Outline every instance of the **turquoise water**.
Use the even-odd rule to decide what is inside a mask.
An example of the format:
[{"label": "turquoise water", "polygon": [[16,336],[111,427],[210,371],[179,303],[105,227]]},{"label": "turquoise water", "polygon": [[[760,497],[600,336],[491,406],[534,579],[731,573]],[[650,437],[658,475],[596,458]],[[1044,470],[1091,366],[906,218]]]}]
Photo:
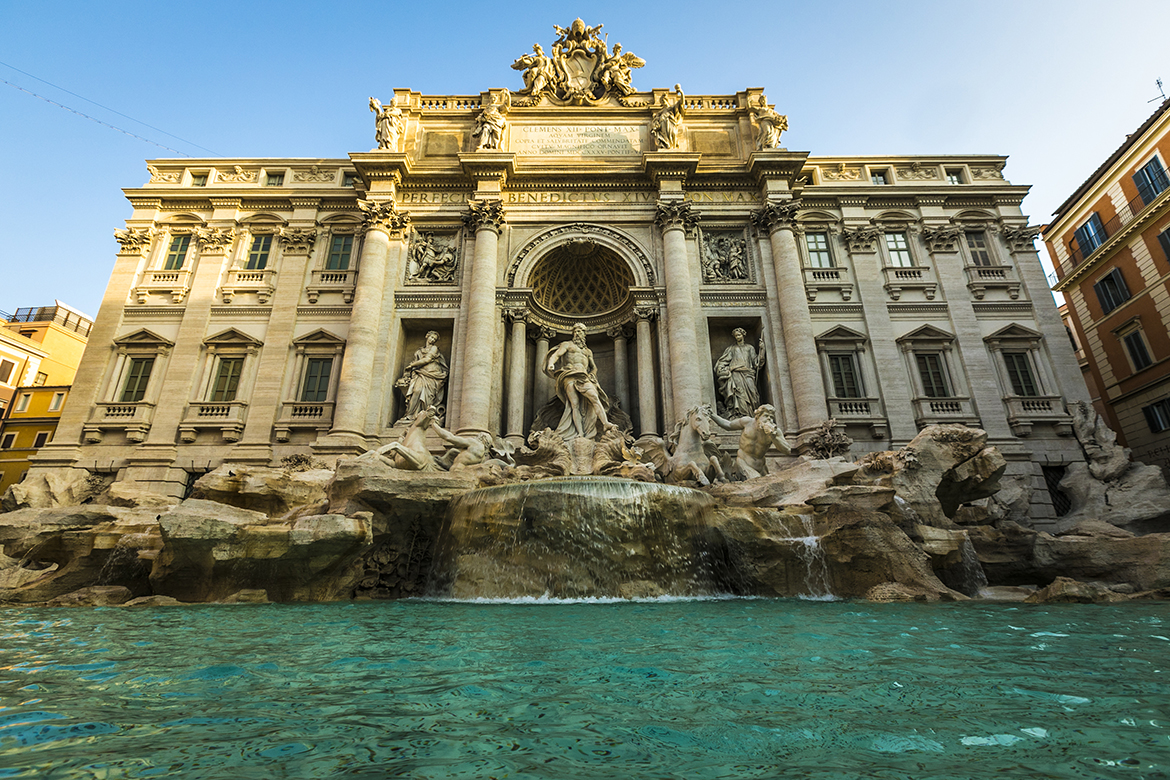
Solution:
[{"label": "turquoise water", "polygon": [[1170,778],[1170,603],[1102,606],[934,605],[762,600],[565,604],[493,604],[394,602],[330,605],[207,606],[145,609],[1,609],[0,643],[0,778],[773,778],[778,777],[849,778]]}]

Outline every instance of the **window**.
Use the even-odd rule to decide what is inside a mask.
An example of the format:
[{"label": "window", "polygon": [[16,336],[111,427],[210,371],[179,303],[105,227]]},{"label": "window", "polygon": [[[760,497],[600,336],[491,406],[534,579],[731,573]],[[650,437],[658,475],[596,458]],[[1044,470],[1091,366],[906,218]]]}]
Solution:
[{"label": "window", "polygon": [[874,185],[884,186],[890,184],[889,180],[888,171],[884,169],[879,170],[871,170],[871,183]]},{"label": "window", "polygon": [[804,236],[808,253],[810,266],[816,268],[830,268],[834,266],[832,256],[829,249],[827,233],[808,233]]},{"label": "window", "polygon": [[275,187],[283,186],[284,178],[284,173],[267,173],[265,182],[266,186]]},{"label": "window", "polygon": [[120,399],[121,403],[130,403],[139,402],[143,400],[152,369],[155,361],[155,357],[130,357],[127,376]]},{"label": "window", "polygon": [[20,394],[20,396],[15,407],[14,411],[19,412],[25,412],[28,408],[31,398],[31,394],[27,393]]},{"label": "window", "polygon": [[1170,185],[1166,172],[1159,159],[1155,157],[1132,176],[1132,178],[1144,205],[1151,203],[1159,194],[1167,189]]},{"label": "window", "polygon": [[1151,432],[1158,433],[1170,429],[1170,399],[1163,399],[1142,409]]},{"label": "window", "polygon": [[854,353],[830,353],[828,357],[835,397],[840,398],[862,398],[864,394],[860,376],[857,370]]},{"label": "window", "polygon": [[4,383],[8,383],[11,377],[13,369],[15,368],[15,363],[7,360],[0,360],[0,382]]},{"label": "window", "polygon": [[14,445],[16,434],[14,433],[9,433],[4,435],[2,440],[0,440],[0,449],[11,449]]},{"label": "window", "polygon": [[920,353],[915,356],[925,396],[931,398],[943,398],[951,395],[943,365],[942,356],[938,353]]},{"label": "window", "polygon": [[908,244],[907,234],[903,232],[887,232],[885,235],[885,241],[889,256],[890,265],[898,267],[911,267],[914,265]]},{"label": "window", "polygon": [[260,270],[266,267],[273,239],[272,234],[254,236],[245,268],[249,270]]},{"label": "window", "polygon": [[244,360],[240,358],[220,358],[218,368],[210,399],[214,402],[227,402],[235,400]]},{"label": "window", "polygon": [[1142,331],[1139,327],[1121,336],[1122,341],[1129,356],[1135,372],[1140,371],[1149,366],[1153,363],[1148,351]]},{"label": "window", "polygon": [[1094,213],[1090,218],[1075,231],[1074,236],[1078,247],[1083,257],[1086,257],[1103,244],[1107,237],[1098,213]]},{"label": "window", "polygon": [[353,172],[344,172],[342,178],[342,185],[345,187],[350,187],[354,186],[356,178],[356,174]]},{"label": "window", "polygon": [[41,431],[36,434],[34,441],[33,447],[38,449],[44,446],[50,438],[51,432],[45,431]]},{"label": "window", "polygon": [[306,371],[301,396],[302,402],[322,402],[327,401],[330,374],[333,361],[331,358],[311,358],[307,359]]},{"label": "window", "polygon": [[326,270],[344,270],[348,269],[350,262],[353,244],[353,235],[337,235],[332,238],[330,249],[326,264]]},{"label": "window", "polygon": [[989,266],[993,265],[989,249],[987,244],[985,231],[968,231],[965,235],[969,254],[972,264],[978,266]]},{"label": "window", "polygon": [[49,411],[57,411],[61,409],[66,395],[64,392],[59,392],[54,394],[49,406]]},{"label": "window", "polygon": [[174,236],[164,260],[164,270],[178,270],[183,267],[191,239],[190,235]]},{"label": "window", "polygon": [[1035,397],[1039,395],[1027,352],[1004,352],[1003,357],[1013,394],[1019,396]]},{"label": "window", "polygon": [[1108,314],[1130,298],[1131,296],[1120,269],[1114,268],[1097,282],[1093,287],[1104,314]]},{"label": "window", "polygon": [[946,169],[945,173],[947,181],[952,184],[964,184],[963,174],[961,169]]},{"label": "window", "polygon": [[191,176],[191,186],[196,187],[203,187],[207,186],[208,180],[208,175],[205,173],[200,173],[196,174],[194,172]]},{"label": "window", "polygon": [[38,372],[34,379],[33,385],[38,387],[43,386],[47,383],[48,375],[44,372]]},{"label": "window", "polygon": [[1170,260],[1170,229],[1166,230],[1158,235],[1158,240],[1162,250],[1167,260]]}]

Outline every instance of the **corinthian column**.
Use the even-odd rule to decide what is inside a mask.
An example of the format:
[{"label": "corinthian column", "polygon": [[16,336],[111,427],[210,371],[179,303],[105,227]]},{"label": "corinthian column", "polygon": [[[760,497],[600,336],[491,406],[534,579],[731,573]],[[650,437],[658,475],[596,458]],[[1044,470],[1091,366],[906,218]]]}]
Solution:
[{"label": "corinthian column", "polygon": [[701,404],[700,371],[695,368],[699,355],[696,342],[696,315],[686,243],[686,231],[694,228],[699,218],[689,202],[659,201],[655,220],[662,230],[666,295],[667,332],[668,350],[671,366],[671,389],[674,413],[680,416],[688,409]]},{"label": "corinthian column", "polygon": [[760,229],[768,233],[775,271],[783,334],[789,363],[788,367],[798,419],[798,429],[803,431],[825,419],[827,411],[823,382],[813,335],[800,258],[793,230],[793,219],[800,206],[799,200],[777,203],[769,203],[753,215],[753,220]]},{"label": "corinthian column", "polygon": [[460,415],[460,431],[468,433],[478,431],[490,432],[489,424],[493,369],[495,357],[496,297],[498,238],[505,221],[502,201],[497,200],[469,201],[470,212],[464,216],[464,223],[475,232],[474,252],[468,289],[468,304],[467,321]]},{"label": "corinthian column", "polygon": [[527,312],[522,309],[513,309],[506,313],[512,324],[512,340],[511,359],[509,371],[507,417],[507,439],[518,446],[524,443],[523,421],[525,401],[525,391],[527,368],[527,343],[526,334]]},{"label": "corinthian column", "polygon": [[607,330],[607,335],[613,339],[614,355],[615,392],[620,406],[627,414],[631,411],[629,396],[629,379],[627,363],[627,339],[626,326],[623,324]]},{"label": "corinthian column", "polygon": [[636,336],[638,371],[638,388],[640,428],[639,435],[643,435],[656,433],[656,418],[657,412],[651,323],[658,315],[657,308],[647,306],[635,308],[636,322]]},{"label": "corinthian column", "polygon": [[381,324],[380,317],[386,286],[388,260],[391,253],[391,238],[400,236],[410,223],[408,214],[398,212],[393,202],[375,202],[361,200],[359,204],[365,213],[365,236],[358,271],[348,335],[339,379],[338,394],[331,435],[344,433],[363,437],[374,372],[374,366]]}]

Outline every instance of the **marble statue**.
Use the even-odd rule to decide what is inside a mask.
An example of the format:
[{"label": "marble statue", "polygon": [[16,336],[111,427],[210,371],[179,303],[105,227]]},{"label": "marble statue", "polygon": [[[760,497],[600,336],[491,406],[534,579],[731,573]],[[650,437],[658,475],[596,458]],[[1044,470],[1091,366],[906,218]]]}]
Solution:
[{"label": "marble statue", "polygon": [[788,129],[787,115],[781,115],[766,104],[766,98],[761,95],[757,106],[753,107],[750,114],[752,121],[758,125],[757,150],[780,148],[781,133]]},{"label": "marble statue", "polygon": [[374,451],[393,467],[401,470],[420,471],[436,471],[440,468],[426,446],[427,431],[435,424],[436,410],[432,407],[422,409],[412,415],[410,424],[399,440],[386,445]]},{"label": "marble statue", "polygon": [[436,423],[431,427],[442,439],[453,446],[437,462],[439,466],[450,471],[455,471],[481,464],[491,456],[491,452],[494,441],[492,436],[484,431],[467,436],[457,436]]},{"label": "marble statue", "polygon": [[598,35],[603,25],[588,26],[578,17],[568,28],[554,25],[558,36],[547,56],[539,44],[534,44],[532,53],[522,55],[511,64],[512,69],[522,71],[525,87],[516,93],[521,97],[511,105],[532,107],[545,98],[554,103],[573,105],[602,105],[615,96],[622,105],[629,105],[626,99],[635,92],[631,82],[631,71],[646,64],[644,60],[629,52],[623,52],[620,44],[616,44],[611,56],[606,40]]},{"label": "marble statue", "polygon": [[524,89],[518,91],[518,94],[538,96],[555,85],[556,72],[552,60],[546,56],[540,44],[533,44],[533,54],[525,54],[515,60],[511,67],[515,70],[523,70],[522,76],[525,84]]},{"label": "marble statue", "polygon": [[399,140],[404,128],[404,119],[400,110],[395,104],[384,107],[380,101],[371,96],[368,108],[376,115],[376,138],[377,148],[397,152],[399,148]]},{"label": "marble statue", "polygon": [[497,105],[493,104],[483,109],[477,118],[473,136],[478,139],[476,151],[491,150],[499,150],[502,144],[504,131],[507,125],[507,121]]},{"label": "marble statue", "polygon": [[729,417],[741,417],[752,416],[759,405],[759,394],[757,386],[757,375],[764,362],[763,344],[761,339],[759,350],[746,343],[746,331],[742,328],[736,328],[733,332],[736,343],[728,347],[716,362],[714,367],[716,382],[723,400],[722,408]]},{"label": "marble statue", "polygon": [[435,331],[431,331],[426,334],[426,344],[415,351],[412,361],[405,366],[404,374],[395,384],[404,394],[406,401],[406,411],[403,420],[412,419],[420,412],[430,408],[441,409],[443,404],[448,373],[448,363],[436,345],[440,335]]},{"label": "marble statue", "polygon": [[668,97],[664,97],[662,105],[652,118],[650,130],[657,150],[668,151],[681,149],[684,128],[683,119],[685,112],[685,98],[680,85],[676,84],[674,88],[678,95],[677,100],[671,101]]},{"label": "marble statue", "polygon": [[749,479],[768,474],[765,456],[768,450],[773,446],[783,454],[790,454],[791,448],[778,427],[773,406],[765,404],[758,407],[753,416],[744,416],[729,420],[718,415],[708,407],[707,411],[712,420],[724,430],[741,430],[736,463],[744,478]]},{"label": "marble statue", "polygon": [[644,60],[629,52],[622,53],[622,44],[616,43],[614,49],[613,54],[599,66],[596,78],[602,89],[606,91],[611,91],[622,96],[628,96],[635,91],[631,84],[632,77],[631,70],[635,68],[640,68],[647,64]]},{"label": "marble statue", "polygon": [[586,345],[586,327],[579,323],[573,326],[571,339],[563,342],[548,352],[543,365],[544,372],[555,380],[557,395],[565,405],[565,409],[555,433],[567,442],[579,437],[594,440],[601,434],[609,423],[605,410],[607,398],[597,381],[596,375],[597,369],[592,352]]}]

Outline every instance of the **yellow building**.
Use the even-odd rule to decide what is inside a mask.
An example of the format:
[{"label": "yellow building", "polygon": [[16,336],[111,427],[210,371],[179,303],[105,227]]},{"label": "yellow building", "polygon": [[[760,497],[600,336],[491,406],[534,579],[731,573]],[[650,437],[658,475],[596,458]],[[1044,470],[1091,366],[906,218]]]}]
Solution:
[{"label": "yellow building", "polygon": [[10,486],[22,480],[29,467],[29,457],[51,440],[56,429],[64,403],[70,389],[68,385],[46,386],[37,387],[22,387],[17,389],[12,402],[0,427],[0,495]]}]

